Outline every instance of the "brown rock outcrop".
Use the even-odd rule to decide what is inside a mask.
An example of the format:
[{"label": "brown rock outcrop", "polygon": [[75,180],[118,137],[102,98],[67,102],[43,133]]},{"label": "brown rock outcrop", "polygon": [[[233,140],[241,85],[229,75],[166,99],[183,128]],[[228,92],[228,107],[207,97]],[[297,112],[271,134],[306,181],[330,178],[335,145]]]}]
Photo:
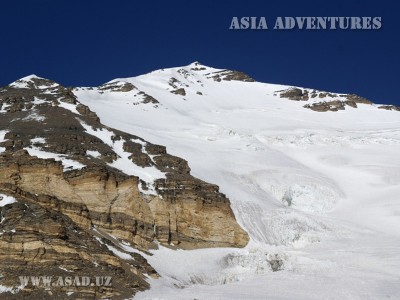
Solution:
[{"label": "brown rock outcrop", "polygon": [[[334,100],[330,101],[326,101],[309,104],[304,105],[305,108],[308,108],[314,111],[320,112],[333,111],[345,110],[346,106],[349,106],[353,108],[358,108],[357,103],[356,101],[352,100],[344,100],[346,101],[338,100]],[[357,102],[359,103],[364,103],[362,102]],[[353,99],[355,98],[350,98]]]},{"label": "brown rock outcrop", "polygon": [[346,95],[347,100],[352,101],[356,103],[369,104],[373,104],[373,102],[363,97],[353,94],[348,94],[350,95]]},{"label": "brown rock outcrop", "polygon": [[[157,179],[156,186],[159,196],[147,195],[141,195],[138,188],[138,178],[130,176],[117,176],[111,171],[106,168],[90,168],[64,173],[60,162],[35,158],[28,155],[24,149],[12,155],[0,156],[0,185],[10,185],[29,193],[37,195],[33,200],[50,209],[57,209],[69,217],[83,228],[89,228],[94,225],[100,226],[119,238],[128,240],[142,250],[152,247],[152,243],[155,239],[165,244],[174,244],[184,248],[223,246],[244,246],[247,242],[247,235],[236,223],[227,198],[218,192],[218,187],[201,181],[190,176],[187,164],[182,165],[180,159],[175,158],[175,166],[181,170],[181,176],[170,175],[165,179]],[[169,159],[168,163],[174,165],[173,159]]]},{"label": "brown rock outcrop", "polygon": [[308,91],[297,88],[290,88],[284,91],[281,91],[280,96],[280,98],[286,98],[290,100],[301,101],[305,101],[309,100],[309,98]]},{"label": "brown rock outcrop", "polygon": [[214,81],[221,82],[221,80],[228,81],[234,81],[251,82],[255,82],[255,80],[248,75],[242,72],[230,70],[220,70],[222,71],[212,72],[208,77],[208,78],[212,78]]},{"label": "brown rock outcrop", "polygon": [[382,105],[377,107],[379,108],[377,109],[391,110],[396,111],[400,111],[400,106],[388,105]]},{"label": "brown rock outcrop", "polygon": [[[72,299],[67,294],[74,293],[73,299],[126,299],[141,290],[147,289],[149,286],[143,273],[156,275],[145,259],[139,255],[133,256],[131,261],[124,261],[115,256],[105,245],[94,238],[92,230],[84,230],[67,216],[51,209],[46,208],[32,200],[33,195],[17,189],[13,191],[2,186],[0,192],[11,194],[17,198],[18,202],[7,205],[1,208],[2,222],[0,238],[0,257],[2,277],[0,281],[0,285],[14,287],[13,293],[2,293],[3,299]],[[110,278],[110,284],[96,284],[96,277]],[[52,285],[46,287],[41,276],[51,279]],[[34,285],[30,276],[40,277],[39,284]],[[78,280],[74,285],[68,285],[67,277]],[[81,281],[84,276],[93,284],[86,284]],[[25,286],[21,286],[21,276],[26,278]],[[64,284],[56,283],[61,279]]]}]

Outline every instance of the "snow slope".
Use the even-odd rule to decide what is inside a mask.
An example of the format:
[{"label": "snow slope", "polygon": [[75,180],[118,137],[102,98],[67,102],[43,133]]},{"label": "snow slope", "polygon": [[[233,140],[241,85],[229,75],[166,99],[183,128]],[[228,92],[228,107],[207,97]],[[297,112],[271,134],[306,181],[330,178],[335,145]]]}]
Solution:
[{"label": "snow slope", "polygon": [[[152,288],[148,291],[138,294],[136,299],[400,299],[400,168],[400,112],[376,109],[376,105],[358,104],[358,108],[347,107],[343,112],[316,112],[303,108],[304,102],[280,98],[277,92],[289,87],[256,82],[216,81],[211,77],[221,70],[194,63],[185,67],[159,70],[137,77],[114,80],[106,84],[119,86],[129,82],[136,88],[129,91],[119,91],[79,88],[73,90],[78,100],[97,113],[104,124],[139,136],[151,142],[167,146],[168,152],[188,160],[194,176],[219,185],[221,191],[229,197],[238,222],[248,231],[251,241],[245,249],[207,249],[187,251],[175,251],[164,248],[153,251],[154,255],[146,257],[161,275],[161,279],[151,280]],[[158,100],[158,104],[140,102],[143,92]]]},{"label": "snow slope", "polygon": [[[4,142],[5,140],[5,136],[7,133],[7,131],[5,130],[0,130],[0,143]],[[4,152],[5,150],[5,148],[4,147],[0,147],[0,153]]]}]

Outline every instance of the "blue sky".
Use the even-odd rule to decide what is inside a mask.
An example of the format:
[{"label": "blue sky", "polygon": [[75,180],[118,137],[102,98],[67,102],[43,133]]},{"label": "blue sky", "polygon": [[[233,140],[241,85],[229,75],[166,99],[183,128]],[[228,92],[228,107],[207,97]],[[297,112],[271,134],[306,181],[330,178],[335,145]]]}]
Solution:
[{"label": "blue sky", "polygon": [[[251,1],[120,1],[74,1],[16,0],[2,2],[0,62],[0,85],[5,85],[21,77],[32,74],[54,80],[66,86],[96,86],[114,78],[135,76],[160,68],[186,65],[194,61],[215,67],[233,69],[243,71],[259,81],[294,85],[345,93],[355,93],[379,103],[390,103],[400,105],[398,77],[400,68],[400,4],[396,1]],[[231,31],[229,27],[233,16],[265,16],[269,26],[278,16],[381,16],[383,25],[380,30],[362,31],[343,30],[313,31],[298,30],[282,31],[273,30],[259,31]]]}]

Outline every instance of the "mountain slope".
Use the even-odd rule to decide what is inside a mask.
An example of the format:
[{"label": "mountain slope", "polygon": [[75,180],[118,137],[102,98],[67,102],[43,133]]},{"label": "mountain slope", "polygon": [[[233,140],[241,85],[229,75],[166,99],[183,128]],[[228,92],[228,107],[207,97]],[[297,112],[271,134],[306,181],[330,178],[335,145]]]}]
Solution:
[{"label": "mountain slope", "polygon": [[[65,89],[52,82],[30,76],[1,89],[12,98],[2,98],[0,144],[8,182],[4,210],[14,209],[25,200],[33,201],[51,212],[57,211],[77,224],[97,225],[86,233],[100,243],[105,254],[117,259],[116,270],[134,266],[139,269],[136,287],[119,287],[136,281],[116,277],[121,296],[147,289],[135,295],[135,299],[371,299],[399,298],[400,260],[399,226],[400,206],[398,195],[400,191],[400,115],[397,107],[377,104],[359,96],[256,82],[244,73],[207,67],[196,62],[187,66],[160,70],[136,77],[113,80],[98,87]],[[17,195],[27,177],[35,182],[44,177],[53,181],[52,196],[38,197],[34,193]],[[171,227],[171,216],[182,203],[187,204],[182,224],[186,234],[182,235],[181,226]],[[38,89],[42,98],[28,100],[13,101],[13,93]],[[115,214],[97,212],[103,200],[110,207],[117,203]],[[135,254],[133,247],[141,249],[139,263],[132,264],[125,254]],[[215,246],[245,246],[248,237],[240,227],[248,233],[250,241],[243,249],[228,248],[180,249]],[[130,232],[136,218],[142,220],[142,231]],[[74,199],[80,195],[79,203],[88,201],[83,208],[70,200],[65,204],[58,199]],[[48,194],[50,183],[39,183],[40,193]],[[55,158],[61,162],[32,158],[23,149],[32,155]],[[23,161],[22,175],[16,174],[15,162]],[[126,200],[140,205],[128,211]],[[194,206],[188,204],[193,194],[199,199]],[[8,239],[15,228],[12,223],[6,230]],[[54,94],[57,101],[46,99],[46,93]],[[57,133],[46,132],[47,128],[55,128]],[[119,193],[121,201],[112,202]],[[75,131],[74,138],[67,134],[71,130]],[[18,202],[8,199],[12,193]],[[166,208],[164,199],[172,203]],[[84,271],[96,270],[85,266]],[[6,215],[4,222],[12,222]],[[158,250],[150,248],[158,243]],[[54,170],[50,177],[47,169]],[[127,211],[134,213],[126,218]]]},{"label": "mountain slope", "polygon": [[[400,296],[396,283],[400,275],[399,238],[398,232],[400,165],[397,155],[400,143],[400,116],[395,107],[375,104],[361,97],[339,93],[332,93],[310,89],[254,82],[247,76],[194,63],[188,66],[155,71],[138,77],[113,80],[103,86],[114,87],[104,92],[97,89],[78,88],[73,91],[80,101],[96,112],[107,125],[129,132],[139,132],[147,140],[167,146],[170,152],[189,161],[193,174],[201,179],[217,183],[230,199],[237,220],[249,233],[252,242],[243,250],[220,249],[185,252],[172,252],[167,249],[157,250],[149,260],[163,278],[152,282],[153,288],[147,293],[139,294],[138,298],[184,299],[194,295],[203,300],[215,295],[223,299],[242,298],[334,299],[333,291],[340,291],[339,299],[371,299]],[[189,266],[179,263],[183,258],[198,262]],[[143,103],[144,94],[157,101]],[[129,85],[132,89],[121,91],[118,87]],[[222,74],[234,74],[226,80]],[[173,286],[185,287],[182,291]]]}]

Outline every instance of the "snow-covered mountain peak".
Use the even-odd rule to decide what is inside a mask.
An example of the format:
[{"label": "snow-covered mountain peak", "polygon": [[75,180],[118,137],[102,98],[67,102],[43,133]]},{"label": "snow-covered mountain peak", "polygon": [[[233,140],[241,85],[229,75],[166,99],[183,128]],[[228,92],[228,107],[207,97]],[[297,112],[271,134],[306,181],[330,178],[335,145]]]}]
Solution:
[{"label": "snow-covered mountain peak", "polygon": [[45,79],[34,74],[32,74],[27,76],[26,76],[19,79],[16,81],[31,81],[33,79]]},{"label": "snow-covered mountain peak", "polygon": [[[205,65],[204,65],[197,61],[194,61],[194,62],[186,66],[180,68],[183,68],[189,71],[191,71],[200,72],[204,74],[207,74],[208,71],[209,73],[221,71],[224,69],[220,69]],[[205,71],[203,72],[200,71]]]},{"label": "snow-covered mountain peak", "polygon": [[193,62],[187,66],[195,67],[199,66],[203,66],[206,67],[203,65],[198,61],[195,61]]},{"label": "snow-covered mountain peak", "polygon": [[23,88],[27,89],[29,88],[38,89],[42,89],[40,90],[55,88],[59,86],[59,84],[51,80],[46,79],[33,74],[26,76],[15,81],[8,85],[10,86],[10,87],[23,89]]},{"label": "snow-covered mountain peak", "polygon": [[159,69],[146,74],[140,75],[135,77],[119,78],[112,80],[101,86],[112,84],[115,85],[117,84],[122,85],[122,83],[130,83],[134,85],[138,82],[148,82],[154,85],[164,85],[166,84],[175,88],[175,89],[179,88],[199,86],[204,86],[206,83],[232,81],[237,81],[254,82],[254,80],[247,75],[241,72],[224,69],[220,69],[207,66],[196,61],[186,66],[167,68]]},{"label": "snow-covered mountain peak", "polygon": [[[341,291],[340,297],[348,299],[380,298],[399,298],[398,280],[400,272],[399,224],[400,163],[398,156],[400,149],[400,116],[395,106],[379,106],[357,95],[322,91],[310,88],[256,82],[244,73],[205,66],[196,61],[186,66],[157,70],[140,76],[114,79],[98,87],[69,89],[54,88],[55,92],[33,88],[7,86],[0,90],[0,122],[5,130],[0,130],[0,153],[24,149],[32,155],[60,160],[64,168],[62,174],[69,180],[72,175],[83,173],[95,164],[111,168],[120,176],[134,175],[141,179],[133,184],[146,198],[155,197],[145,203],[151,208],[160,208],[160,223],[155,227],[142,227],[151,235],[165,232],[166,243],[177,245],[173,239],[188,228],[198,235],[199,230],[188,221],[178,222],[170,217],[184,215],[164,208],[168,200],[183,195],[184,203],[191,205],[198,196],[184,194],[194,190],[205,198],[187,214],[190,218],[210,207],[208,198],[218,195],[218,190],[203,182],[215,182],[229,198],[237,221],[249,234],[250,242],[245,249],[207,249],[187,251],[176,251],[163,247],[146,257],[161,275],[159,281],[151,281],[152,289],[146,293],[137,295],[138,299],[187,299],[195,295],[206,300],[217,293],[228,299],[258,298],[309,299],[310,288],[303,289],[298,286],[312,287],[316,299],[332,298],[332,290],[327,288],[335,280],[334,288]],[[122,213],[140,211],[134,206],[131,210],[122,199],[111,203],[122,204],[117,216],[108,226],[114,229]],[[184,185],[189,172],[201,179],[188,186]],[[205,213],[201,222],[220,220]],[[88,193],[85,186],[83,199],[99,193]],[[37,78],[29,78],[24,81],[36,85]],[[11,179],[18,184],[19,178],[10,172]],[[102,202],[93,202],[96,210]],[[176,223],[176,231],[171,231],[171,225]],[[221,194],[218,206],[225,201]],[[132,224],[121,220],[132,229]]]},{"label": "snow-covered mountain peak", "polygon": [[195,61],[185,66],[175,67],[165,68],[153,71],[148,74],[165,74],[172,73],[176,72],[181,73],[184,71],[194,74],[196,72],[200,74],[209,74],[214,72],[223,71],[223,69],[220,69],[209,66],[204,65],[197,61]]},{"label": "snow-covered mountain peak", "polygon": [[71,92],[78,96],[93,98],[101,98],[107,101],[123,101],[127,104],[139,105],[148,104],[144,107],[140,106],[144,111],[162,106],[167,109],[183,100],[189,103],[196,103],[196,106],[189,109],[219,110],[221,107],[233,109],[236,107],[246,105],[254,108],[265,109],[266,105],[285,110],[299,109],[320,112],[350,110],[361,107],[368,109],[400,110],[400,108],[390,105],[374,105],[372,101],[356,95],[329,92],[308,88],[257,82],[249,76],[242,72],[225,69],[219,69],[204,65],[197,61],[188,65],[157,70],[136,77],[116,78],[98,87],[79,87],[72,90],[63,87],[53,81],[33,75],[26,76],[10,84],[7,88],[30,89],[43,92],[47,94],[57,94],[62,96]]}]

